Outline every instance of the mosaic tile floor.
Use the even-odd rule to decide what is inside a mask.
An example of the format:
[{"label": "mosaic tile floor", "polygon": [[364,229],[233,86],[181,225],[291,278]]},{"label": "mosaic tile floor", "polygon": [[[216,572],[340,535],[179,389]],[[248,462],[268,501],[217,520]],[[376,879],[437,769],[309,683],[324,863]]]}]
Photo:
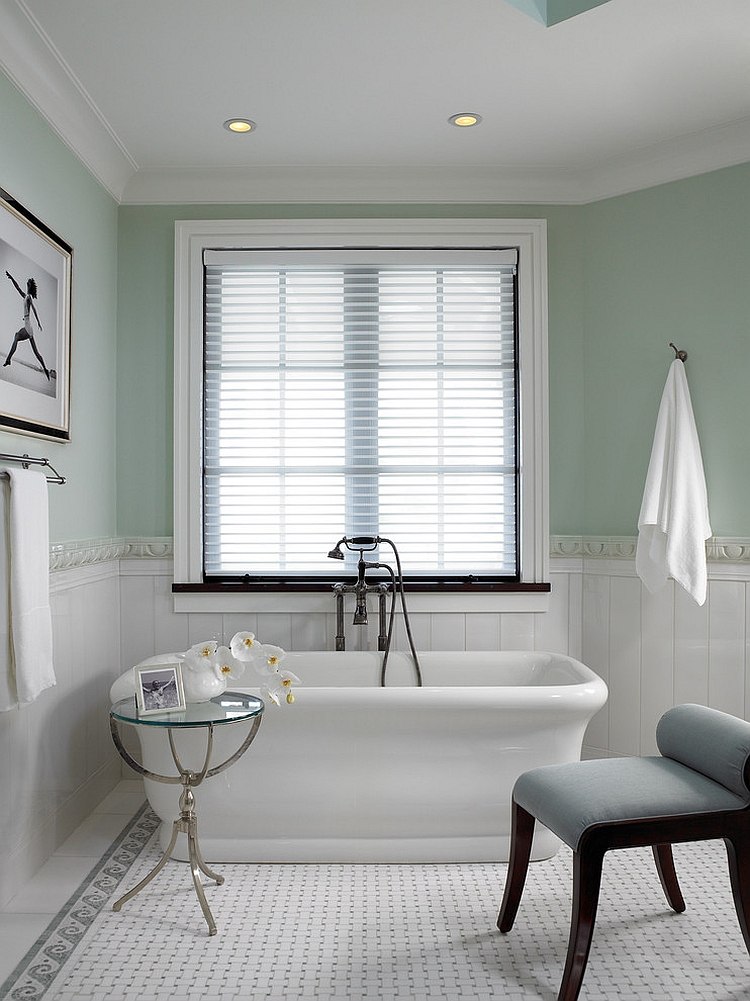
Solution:
[{"label": "mosaic tile floor", "polygon": [[[570,903],[570,852],[532,866],[515,929],[505,937],[494,928],[506,866],[487,864],[417,865],[216,865],[226,878],[224,886],[208,885],[207,893],[220,933],[208,938],[186,865],[171,862],[148,888],[115,915],[110,901],[132,885],[156,862],[155,817],[142,811],[110,849],[2,987],[0,997],[22,1001],[222,1001],[367,1001],[460,999],[522,1001],[555,1001],[564,958]],[[581,1001],[746,1001],[750,996],[750,962],[735,919],[722,844],[676,846],[675,855],[688,910],[677,916],[666,908],[649,850],[612,853],[606,859],[599,916]]]}]

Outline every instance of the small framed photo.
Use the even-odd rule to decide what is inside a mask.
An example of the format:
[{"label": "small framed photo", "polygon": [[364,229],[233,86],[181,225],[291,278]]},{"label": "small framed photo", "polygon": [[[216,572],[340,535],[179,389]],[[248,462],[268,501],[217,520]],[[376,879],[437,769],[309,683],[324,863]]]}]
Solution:
[{"label": "small framed photo", "polygon": [[186,709],[186,705],[180,664],[176,662],[172,664],[161,664],[157,666],[144,668],[136,668],[136,703],[140,715],[146,715]]},{"label": "small framed photo", "polygon": [[0,429],[64,442],[69,440],[72,248],[7,192],[0,187]]}]

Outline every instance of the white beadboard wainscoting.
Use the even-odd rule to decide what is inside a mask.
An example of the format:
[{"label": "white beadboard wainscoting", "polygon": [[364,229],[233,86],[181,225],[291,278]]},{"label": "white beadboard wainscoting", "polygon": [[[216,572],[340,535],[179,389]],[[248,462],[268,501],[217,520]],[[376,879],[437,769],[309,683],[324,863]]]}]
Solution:
[{"label": "white beadboard wainscoting", "polygon": [[108,723],[109,687],[120,671],[120,587],[118,562],[110,560],[51,573],[50,584],[56,685],[42,693],[33,703],[0,714],[0,803],[0,906],[7,902],[87,816],[121,778],[121,762],[111,742]]},{"label": "white beadboard wainscoting", "polygon": [[658,595],[649,595],[629,566],[609,564],[583,573],[582,659],[609,684],[609,704],[592,720],[586,735],[586,746],[605,752],[628,755],[657,753],[654,736],[657,720],[668,707],[683,702],[697,702],[750,719],[750,689],[748,674],[748,579],[710,579],[707,602],[700,608],[672,581]]},{"label": "white beadboard wainscoting", "polygon": [[[51,592],[57,684],[29,706],[0,715],[0,794],[6,806],[0,818],[0,907],[33,873],[117,782],[124,768],[111,745],[108,728],[109,686],[122,671],[154,653],[181,651],[203,638],[229,638],[238,629],[250,629],[263,640],[296,650],[333,649],[336,611],[332,594],[324,612],[272,611],[175,613],[172,592],[172,552],[170,539],[108,539],[55,545],[51,549]],[[547,612],[423,611],[424,601],[415,601],[411,619],[418,650],[536,649],[567,653],[584,661],[609,683],[609,703],[592,721],[585,740],[587,756],[655,753],[654,730],[659,715],[672,704],[695,700],[750,719],[750,540],[716,540],[710,546],[708,602],[700,608],[674,583],[653,597],[644,590],[634,570],[635,539],[557,538],[551,544],[551,595]],[[347,602],[347,648],[356,649],[368,642],[375,647],[377,628],[374,608],[368,634],[351,625],[351,606]],[[396,638],[398,648],[407,649],[401,620]]]}]

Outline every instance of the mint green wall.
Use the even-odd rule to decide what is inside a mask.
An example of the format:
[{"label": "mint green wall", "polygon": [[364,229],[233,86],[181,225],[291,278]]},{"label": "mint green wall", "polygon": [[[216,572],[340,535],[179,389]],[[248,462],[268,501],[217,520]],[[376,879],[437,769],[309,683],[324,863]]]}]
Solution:
[{"label": "mint green wall", "polygon": [[[74,248],[73,286],[71,442],[63,444],[27,436],[0,432],[0,451],[46,456],[69,481],[65,486],[50,486],[50,537],[52,542],[114,536],[116,528],[115,437],[116,351],[117,205],[10,82],[0,72],[0,185]],[[8,330],[0,333],[6,339]]]},{"label": "mint green wall", "polygon": [[118,411],[119,530],[121,534],[171,535],[171,429],[173,229],[175,219],[255,217],[396,216],[544,217],[548,220],[549,262],[551,529],[554,534],[634,535],[660,397],[673,354],[667,343],[673,341],[690,352],[687,369],[705,462],[713,531],[721,536],[750,536],[748,451],[750,352],[750,164],[583,206],[236,206],[125,206],[120,209],[120,284],[118,351],[120,396]]},{"label": "mint green wall", "polygon": [[582,531],[583,435],[582,281],[581,260],[582,233],[579,210],[560,207],[473,205],[372,206],[350,205],[322,206],[172,205],[168,206],[121,206],[119,219],[118,410],[118,528],[121,535],[172,535],[172,374],[174,221],[180,219],[221,218],[412,217],[547,218],[550,267],[550,407],[554,416],[551,429],[551,489],[554,532],[579,535]]},{"label": "mint green wall", "polygon": [[585,503],[583,522],[588,535],[634,535],[660,398],[673,354],[669,341],[688,351],[687,374],[705,466],[712,530],[719,536],[750,536],[750,447],[750,163],[582,207],[584,241]]}]

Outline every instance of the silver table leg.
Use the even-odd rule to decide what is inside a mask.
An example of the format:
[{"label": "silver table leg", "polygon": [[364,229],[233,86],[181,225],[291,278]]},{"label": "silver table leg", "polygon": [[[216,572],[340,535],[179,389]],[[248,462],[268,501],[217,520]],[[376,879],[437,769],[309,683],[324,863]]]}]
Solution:
[{"label": "silver table leg", "polygon": [[197,835],[197,820],[193,790],[206,778],[218,774],[240,758],[252,742],[259,728],[262,717],[258,715],[254,717],[248,734],[234,753],[216,766],[209,768],[213,744],[213,723],[205,722],[207,736],[205,756],[202,768],[196,772],[184,767],[177,752],[171,727],[167,729],[170,749],[179,776],[163,776],[148,770],[130,754],[121,741],[115,716],[111,712],[110,719],[111,735],[118,751],[125,761],[137,772],[147,778],[160,782],[172,784],[181,783],[183,787],[179,802],[180,816],[173,823],[170,841],[161,858],[151,871],[131,889],[112,904],[113,911],[120,911],[123,905],[137,894],[158,875],[173,854],[179,832],[187,836],[189,862],[195,890],[211,937],[217,933],[217,928],[207,901],[200,877],[201,872],[218,885],[224,884],[224,877],[208,867],[202,856]]},{"label": "silver table leg", "polygon": [[191,786],[192,773],[188,772],[184,777],[183,783],[184,787],[180,799],[180,817],[174,821],[170,841],[161,858],[151,871],[131,889],[111,905],[114,911],[119,911],[126,902],[131,899],[156,877],[171,857],[179,833],[184,833],[187,837],[190,868],[196,893],[211,937],[217,933],[217,928],[207,901],[199,873],[201,871],[218,885],[224,884],[224,877],[214,872],[207,867],[202,857],[197,837],[197,817],[194,810],[195,801]]}]

